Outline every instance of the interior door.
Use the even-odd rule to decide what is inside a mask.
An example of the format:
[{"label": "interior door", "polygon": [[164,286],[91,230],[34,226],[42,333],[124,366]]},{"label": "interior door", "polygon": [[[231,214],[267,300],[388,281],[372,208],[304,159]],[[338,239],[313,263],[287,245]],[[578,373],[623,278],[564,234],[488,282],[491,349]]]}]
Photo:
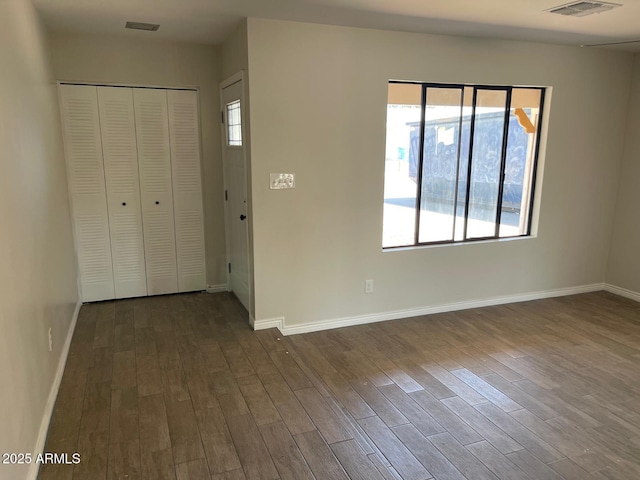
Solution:
[{"label": "interior door", "polygon": [[178,293],[178,284],[171,167],[169,137],[167,98],[166,89],[134,88],[133,91],[141,197],[147,283],[148,295]]},{"label": "interior door", "polygon": [[67,165],[74,221],[74,225],[82,294],[82,300],[86,302],[97,301],[115,298],[114,285],[106,194],[96,87],[87,85],[61,85],[60,90]]},{"label": "interior door", "polygon": [[229,290],[234,292],[246,309],[250,311],[249,262],[247,204],[247,184],[244,135],[245,129],[244,124],[243,82],[241,79],[221,89],[221,94],[224,124],[223,141],[223,152],[225,179],[227,247],[229,266]]},{"label": "interior door", "polygon": [[140,198],[134,111],[132,89],[119,87],[97,87],[99,112],[106,182],[107,199],[115,290],[115,298],[137,297],[147,295],[147,291]]},{"label": "interior door", "polygon": [[180,90],[167,90],[171,160],[173,187],[178,277],[179,292],[183,292],[204,290],[206,286],[204,228],[198,111],[198,99],[196,91]]}]

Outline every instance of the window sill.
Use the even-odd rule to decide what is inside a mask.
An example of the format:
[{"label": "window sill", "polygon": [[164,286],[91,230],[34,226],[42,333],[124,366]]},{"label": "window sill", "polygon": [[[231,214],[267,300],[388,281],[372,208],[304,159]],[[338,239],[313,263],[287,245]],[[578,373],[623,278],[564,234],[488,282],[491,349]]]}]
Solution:
[{"label": "window sill", "polygon": [[517,241],[523,241],[536,239],[537,235],[526,235],[514,237],[497,238],[466,241],[462,242],[440,243],[426,244],[405,246],[393,247],[383,247],[381,252],[385,253],[426,249],[439,248],[456,247],[473,245],[495,243],[499,243]]}]

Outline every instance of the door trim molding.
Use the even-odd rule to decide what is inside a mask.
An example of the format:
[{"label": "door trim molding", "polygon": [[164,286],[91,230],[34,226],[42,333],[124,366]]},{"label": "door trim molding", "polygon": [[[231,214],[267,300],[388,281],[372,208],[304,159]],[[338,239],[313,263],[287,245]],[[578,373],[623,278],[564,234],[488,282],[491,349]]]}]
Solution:
[{"label": "door trim molding", "polygon": [[244,70],[240,70],[234,74],[224,80],[220,83],[220,90],[222,90],[227,87],[236,83],[239,81],[244,81]]},{"label": "door trim molding", "polygon": [[217,293],[230,291],[228,289],[228,284],[218,284],[216,285],[208,285],[206,289],[207,294],[208,293]]},{"label": "door trim molding", "polygon": [[111,87],[134,88],[158,89],[165,90],[182,90],[199,91],[201,87],[195,86],[169,86],[146,84],[122,83],[88,81],[59,80],[55,82],[58,86],[63,85],[81,85],[101,87]]}]

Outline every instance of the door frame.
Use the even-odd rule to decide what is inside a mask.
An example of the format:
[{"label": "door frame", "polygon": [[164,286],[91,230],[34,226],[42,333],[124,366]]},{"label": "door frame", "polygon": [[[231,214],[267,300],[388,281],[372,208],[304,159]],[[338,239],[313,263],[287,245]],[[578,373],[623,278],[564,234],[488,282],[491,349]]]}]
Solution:
[{"label": "door frame", "polygon": [[[244,180],[247,199],[247,224],[246,228],[247,260],[247,283],[249,294],[249,300],[248,311],[250,324],[253,325],[253,316],[252,312],[254,300],[253,287],[253,261],[251,236],[252,214],[248,166],[247,162],[247,143],[248,135],[245,96],[246,87],[245,70],[241,70],[221,82],[219,86],[219,96],[221,116],[225,115],[225,103],[223,99],[223,90],[227,87],[242,81],[242,92],[240,98],[241,127],[243,144],[243,157],[245,176]],[[226,264],[227,291],[231,292],[231,280],[228,266],[231,262],[230,247],[230,217],[228,203],[225,197],[225,193],[228,189],[227,180],[227,169],[226,140],[227,136],[226,121],[220,121],[223,174],[223,195],[226,250]]]}]

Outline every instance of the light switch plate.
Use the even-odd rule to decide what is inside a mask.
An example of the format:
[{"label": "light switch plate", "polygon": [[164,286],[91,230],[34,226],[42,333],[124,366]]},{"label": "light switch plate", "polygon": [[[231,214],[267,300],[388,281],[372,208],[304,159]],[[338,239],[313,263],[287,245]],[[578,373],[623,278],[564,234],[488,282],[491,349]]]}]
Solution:
[{"label": "light switch plate", "polygon": [[295,174],[291,173],[270,173],[270,189],[290,189],[295,188]]}]

